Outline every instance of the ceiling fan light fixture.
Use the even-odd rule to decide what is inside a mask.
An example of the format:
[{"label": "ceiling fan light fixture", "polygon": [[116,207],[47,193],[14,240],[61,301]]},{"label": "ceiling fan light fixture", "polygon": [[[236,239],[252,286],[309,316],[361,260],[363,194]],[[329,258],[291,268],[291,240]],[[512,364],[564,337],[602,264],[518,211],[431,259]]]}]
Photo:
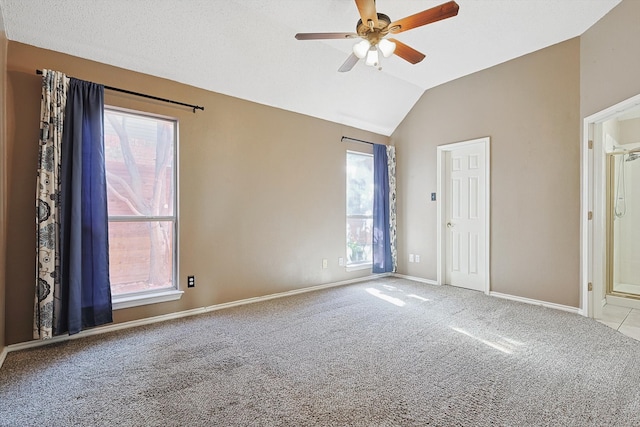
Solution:
[{"label": "ceiling fan light fixture", "polygon": [[378,44],[380,51],[385,58],[387,58],[391,56],[394,52],[396,48],[396,44],[386,39],[381,39]]},{"label": "ceiling fan light fixture", "polygon": [[353,48],[353,52],[359,59],[363,59],[367,54],[371,46],[368,40],[364,39],[354,45]]},{"label": "ceiling fan light fixture", "polygon": [[371,46],[366,56],[365,64],[369,66],[378,66],[379,62],[379,58],[378,51],[376,46]]},{"label": "ceiling fan light fixture", "polygon": [[360,17],[357,23],[355,32],[296,33],[295,38],[299,40],[317,40],[362,38],[352,46],[352,53],[338,70],[340,72],[350,71],[361,58],[367,65],[380,69],[380,53],[386,58],[395,55],[411,64],[417,64],[425,58],[424,54],[394,38],[384,39],[392,34],[403,32],[445,19],[457,16],[460,7],[455,0],[450,0],[442,4],[422,11],[393,22],[387,15],[377,12],[375,4],[376,0],[355,0]]}]

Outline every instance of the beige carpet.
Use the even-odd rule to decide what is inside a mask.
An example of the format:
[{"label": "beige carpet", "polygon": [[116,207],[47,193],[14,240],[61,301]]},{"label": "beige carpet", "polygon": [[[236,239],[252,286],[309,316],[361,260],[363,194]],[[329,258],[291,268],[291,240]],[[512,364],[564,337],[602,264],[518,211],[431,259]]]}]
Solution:
[{"label": "beige carpet", "polygon": [[473,426],[640,426],[640,343],[592,320],[576,315],[500,299],[457,288],[431,286],[400,279],[383,279],[234,308],[203,315],[9,354],[0,373],[0,426]]}]

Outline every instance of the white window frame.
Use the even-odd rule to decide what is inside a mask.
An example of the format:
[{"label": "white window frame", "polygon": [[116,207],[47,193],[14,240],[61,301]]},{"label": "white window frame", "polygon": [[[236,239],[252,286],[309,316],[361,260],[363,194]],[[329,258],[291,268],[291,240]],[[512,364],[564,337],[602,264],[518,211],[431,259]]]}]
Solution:
[{"label": "white window frame", "polygon": [[[362,270],[371,270],[373,266],[373,261],[371,260],[367,262],[361,263],[357,263],[349,264],[347,255],[345,263],[345,270],[348,272]],[[353,154],[370,157],[373,162],[373,153],[366,152],[362,151],[351,150],[347,150],[345,157],[345,164],[349,154]],[[350,218],[361,219],[365,219],[370,218],[365,215],[348,215],[345,210],[345,225]],[[345,193],[347,190],[348,180],[345,178]],[[372,207],[372,213],[370,217],[373,221],[373,205]],[[347,239],[348,235],[344,234]],[[345,228],[345,232],[346,234],[346,226]],[[345,208],[347,208],[346,204]],[[345,243],[346,246],[346,240]]]},{"label": "white window frame", "polygon": [[117,222],[145,222],[171,219],[173,223],[172,256],[172,279],[173,287],[156,290],[129,293],[122,295],[112,295],[112,309],[115,310],[157,303],[179,300],[185,292],[179,289],[179,267],[178,263],[179,235],[179,175],[178,170],[179,160],[178,156],[179,150],[179,122],[177,118],[124,108],[104,105],[104,114],[109,111],[156,119],[165,120],[174,122],[174,138],[173,155],[174,162],[173,166],[174,200],[173,216],[147,216],[138,218],[131,216],[108,216],[108,223]]}]

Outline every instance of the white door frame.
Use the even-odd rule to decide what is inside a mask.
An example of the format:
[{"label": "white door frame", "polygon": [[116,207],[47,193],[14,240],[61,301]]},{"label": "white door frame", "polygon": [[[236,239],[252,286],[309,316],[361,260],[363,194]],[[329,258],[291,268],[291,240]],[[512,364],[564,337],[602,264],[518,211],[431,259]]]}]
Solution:
[{"label": "white door frame", "polygon": [[[622,114],[627,110],[640,105],[640,94],[628,99],[599,112],[584,118],[581,148],[581,174],[580,241],[580,309],[579,313],[585,316],[599,318],[601,314],[602,302],[601,296],[604,292],[606,284],[606,232],[606,186],[605,149],[601,136],[602,123]],[[592,212],[592,220],[589,219],[589,212]],[[593,149],[589,149],[590,141]],[[589,283],[593,285],[589,291]]]},{"label": "white door frame", "polygon": [[446,173],[446,156],[448,152],[452,152],[458,149],[476,145],[480,146],[484,149],[485,157],[485,222],[484,226],[485,240],[484,250],[486,255],[484,268],[485,274],[484,293],[488,295],[490,291],[490,168],[490,137],[484,137],[482,138],[437,146],[437,192],[439,199],[437,210],[437,284],[441,286],[444,282],[446,267],[446,242],[445,233],[447,232],[446,225],[446,204],[447,200],[445,175]]}]

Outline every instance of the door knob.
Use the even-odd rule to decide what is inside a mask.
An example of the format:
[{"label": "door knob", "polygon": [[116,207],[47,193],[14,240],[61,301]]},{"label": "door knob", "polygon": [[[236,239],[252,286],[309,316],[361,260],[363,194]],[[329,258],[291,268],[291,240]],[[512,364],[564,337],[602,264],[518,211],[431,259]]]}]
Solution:
[{"label": "door knob", "polygon": [[446,226],[448,227],[446,228],[453,228],[453,224],[451,222],[447,222]]}]

